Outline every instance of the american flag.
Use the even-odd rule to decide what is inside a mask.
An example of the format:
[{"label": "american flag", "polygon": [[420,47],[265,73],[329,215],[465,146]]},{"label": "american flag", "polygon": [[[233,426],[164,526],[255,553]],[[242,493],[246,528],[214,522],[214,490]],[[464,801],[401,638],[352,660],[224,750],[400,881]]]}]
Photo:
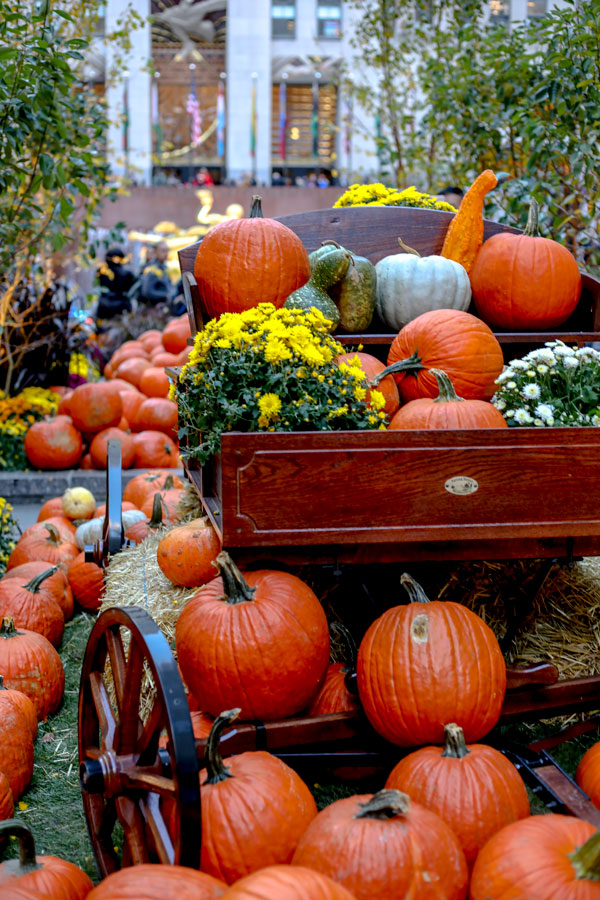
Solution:
[{"label": "american flag", "polygon": [[202,135],[202,119],[199,105],[196,93],[195,80],[196,79],[192,78],[190,88],[190,92],[188,96],[186,110],[191,118],[190,126],[191,136],[191,141],[192,145],[198,144]]}]

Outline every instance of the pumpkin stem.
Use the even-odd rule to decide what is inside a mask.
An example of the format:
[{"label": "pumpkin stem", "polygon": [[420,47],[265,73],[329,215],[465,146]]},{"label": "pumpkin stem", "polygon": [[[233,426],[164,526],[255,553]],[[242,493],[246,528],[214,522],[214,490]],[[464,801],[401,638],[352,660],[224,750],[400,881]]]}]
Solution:
[{"label": "pumpkin stem", "polygon": [[576,873],[576,879],[584,879],[597,882],[600,881],[600,831],[596,831],[584,844],[571,854],[568,857]]},{"label": "pumpkin stem", "polygon": [[44,526],[48,532],[47,544],[48,542],[58,547],[62,542],[62,540],[59,532],[55,525],[51,523],[44,523]]},{"label": "pumpkin stem", "polygon": [[388,366],[374,377],[370,382],[370,387],[375,387],[388,375],[401,372],[405,372],[410,374],[414,374],[426,368],[421,364],[421,359],[418,355],[418,351],[416,351],[409,357],[395,362]]},{"label": "pumpkin stem", "polygon": [[425,603],[429,603],[430,601],[423,589],[409,574],[405,573],[401,576],[400,582],[407,592],[409,596],[409,601],[412,603],[416,602]]},{"label": "pumpkin stem", "polygon": [[435,398],[434,402],[464,402],[464,398],[459,397],[456,393],[450,378],[444,371],[436,369],[431,369],[429,370],[435,377],[437,382],[439,393],[437,398]]},{"label": "pumpkin stem", "polygon": [[0,690],[8,690],[8,688],[4,687],[3,678],[5,677],[2,675],[0,675]]},{"label": "pumpkin stem", "polygon": [[408,795],[396,789],[382,789],[373,795],[373,796],[367,803],[359,803],[360,811],[354,814],[353,818],[391,819],[397,816],[406,814],[410,808],[410,799]]},{"label": "pumpkin stem", "polygon": [[147,527],[151,528],[157,528],[163,524],[163,499],[159,493],[155,493],[154,495],[152,511],[151,517]]},{"label": "pumpkin stem", "polygon": [[414,249],[406,245],[402,239],[402,238],[398,237],[398,242],[403,252],[409,254],[417,256],[415,257],[421,258],[421,254]]},{"label": "pumpkin stem", "polygon": [[163,491],[170,490],[174,488],[173,474],[169,474],[165,480],[162,490]]},{"label": "pumpkin stem", "polygon": [[523,234],[532,237],[539,237],[539,203],[532,197],[530,200],[530,204],[527,224]]},{"label": "pumpkin stem", "polygon": [[0,637],[7,639],[18,635],[23,633],[17,631],[15,627],[13,618],[9,616],[5,616],[2,620],[0,627]]},{"label": "pumpkin stem", "polygon": [[34,839],[30,829],[17,819],[8,819],[0,822],[0,838],[15,837],[19,842],[19,858],[8,860],[3,863],[3,875],[11,878],[20,877],[43,867],[36,860]]},{"label": "pumpkin stem", "polygon": [[261,196],[257,195],[253,195],[252,200],[251,207],[248,218],[263,218],[262,205],[262,200]]},{"label": "pumpkin stem", "polygon": [[32,593],[38,593],[41,585],[45,580],[61,568],[61,564],[58,564],[37,575],[27,584],[23,586],[24,589],[29,591]]},{"label": "pumpkin stem", "polygon": [[333,246],[338,249],[343,249],[339,243],[334,240],[330,239],[322,241],[321,247],[322,246]]},{"label": "pumpkin stem", "polygon": [[228,603],[232,605],[253,600],[256,587],[250,587],[247,583],[239,569],[226,551],[221,551],[216,558],[216,563],[223,581],[224,589],[224,595],[223,599]]},{"label": "pumpkin stem", "polygon": [[216,784],[233,776],[230,769],[225,766],[219,750],[219,742],[223,731],[229,725],[239,716],[242,708],[236,708],[222,712],[215,720],[210,731],[206,746],[205,753],[207,775],[206,784]]},{"label": "pumpkin stem", "polygon": [[344,650],[344,666],[341,671],[345,674],[354,672],[356,665],[356,645],[352,636],[349,631],[341,622],[333,621],[330,625],[330,629],[335,639],[337,639],[343,644]]},{"label": "pumpkin stem", "polygon": [[445,736],[445,744],[444,749],[441,755],[446,758],[454,758],[461,759],[465,757],[471,752],[466,745],[463,729],[455,723],[450,723],[444,726]]}]

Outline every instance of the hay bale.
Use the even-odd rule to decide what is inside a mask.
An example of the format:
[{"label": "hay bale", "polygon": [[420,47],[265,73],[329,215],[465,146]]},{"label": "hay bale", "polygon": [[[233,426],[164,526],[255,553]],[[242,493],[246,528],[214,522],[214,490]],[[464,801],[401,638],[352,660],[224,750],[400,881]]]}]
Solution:
[{"label": "hay bale", "polygon": [[181,499],[177,505],[178,524],[183,524],[198,518],[204,517],[204,512],[199,495],[195,487],[188,481],[186,481],[183,494]]}]

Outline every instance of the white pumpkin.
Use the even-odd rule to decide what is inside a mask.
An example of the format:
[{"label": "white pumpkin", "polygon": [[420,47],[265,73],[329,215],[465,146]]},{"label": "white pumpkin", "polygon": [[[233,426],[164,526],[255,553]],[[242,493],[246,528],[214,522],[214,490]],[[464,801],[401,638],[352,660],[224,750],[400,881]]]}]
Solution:
[{"label": "white pumpkin", "polygon": [[[77,528],[75,534],[75,543],[80,550],[84,549],[86,545],[92,545],[102,538],[102,534],[104,522],[104,516],[86,521]],[[135,523],[139,521],[148,521],[146,515],[140,510],[126,510],[121,513],[124,532]]]},{"label": "white pumpkin", "polygon": [[401,245],[407,252],[387,256],[377,263],[376,312],[382,322],[392,329],[398,331],[409,322],[425,312],[438,309],[454,309],[466,311],[471,301],[471,288],[468,274],[463,266],[457,262],[435,255],[422,257],[399,241]]}]

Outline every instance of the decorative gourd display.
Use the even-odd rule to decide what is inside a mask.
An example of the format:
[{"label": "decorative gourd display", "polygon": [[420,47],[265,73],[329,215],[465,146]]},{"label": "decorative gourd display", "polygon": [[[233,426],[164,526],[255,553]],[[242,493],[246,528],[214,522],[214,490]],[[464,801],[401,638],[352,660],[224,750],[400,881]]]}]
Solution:
[{"label": "decorative gourd display", "polygon": [[[75,544],[79,551],[84,550],[85,546],[93,544],[102,538],[102,534],[104,523],[104,516],[96,517],[81,524],[77,529],[75,535]],[[121,518],[125,532],[130,526],[139,521],[146,521],[148,517],[140,510],[126,510],[121,512]],[[79,554],[75,552],[75,557]]]},{"label": "decorative gourd display", "polygon": [[405,573],[400,581],[409,594],[410,604],[389,609],[369,627],[359,647],[357,662],[357,676],[359,695],[366,714],[373,727],[386,739],[401,746],[416,746],[429,743],[444,743],[444,724],[451,720],[462,726],[467,742],[478,740],[493,728],[499,717],[506,687],[506,667],[497,639],[482,619],[466,607],[454,602],[429,601],[422,588]]},{"label": "decorative gourd display", "polygon": [[200,774],[202,828],[201,869],[229,884],[267,865],[290,862],[300,837],[317,814],[316,804],[309,789],[295,772],[281,760],[264,751],[247,752],[229,757],[225,766],[219,751],[220,734],[238,717],[239,708],[222,713],[215,719],[207,743],[205,752],[206,768]]},{"label": "decorative gourd display", "polygon": [[[34,736],[31,726],[31,709],[33,711],[37,729],[37,717],[32,703],[21,691],[2,688],[0,692],[0,772],[4,773],[8,779],[13,800],[17,801],[30,782],[33,772],[34,749],[33,744]],[[29,701],[29,709],[22,701]]]},{"label": "decorative gourd display", "polygon": [[466,895],[468,879],[467,866],[457,838],[446,823],[434,813],[412,802],[407,795],[395,790],[383,790],[373,795],[359,795],[336,801],[320,812],[301,838],[293,858],[293,864],[315,869],[343,885],[359,900],[389,900],[395,898],[441,897],[445,900],[463,900]]},{"label": "decorative gourd display", "polygon": [[38,893],[40,897],[57,897],[61,900],[85,900],[93,886],[88,876],[77,866],[67,861],[54,856],[36,856],[34,840],[30,831],[20,820],[10,819],[0,823],[0,836],[17,838],[19,845],[19,857],[0,863],[0,896],[9,897],[13,885]]},{"label": "decorative gourd display", "polygon": [[[8,778],[6,776],[1,770],[0,772],[0,821],[8,819],[12,817],[14,813],[14,803],[13,796]],[[2,845],[2,841],[0,838],[0,848]]]},{"label": "decorative gourd display", "polygon": [[216,559],[220,576],[207,584],[186,604],[177,621],[176,644],[179,664],[185,681],[202,709],[214,715],[235,703],[242,708],[242,720],[268,720],[290,716],[305,708],[316,694],[325,676],[329,660],[329,636],[326,616],[319,601],[311,589],[296,576],[281,571],[259,570],[242,574],[226,552],[220,552]]},{"label": "decorative gourd display", "polygon": [[86,519],[92,517],[96,505],[96,501],[91,491],[84,487],[74,487],[66,490],[61,499],[62,514],[71,519]]},{"label": "decorative gourd display", "polygon": [[308,310],[313,307],[321,311],[324,316],[332,323],[329,330],[334,331],[339,324],[340,316],[338,308],[327,292],[346,275],[351,264],[352,255],[342,248],[332,248],[329,252],[320,257],[314,265],[309,280],[301,287],[289,295],[283,304],[286,308]]},{"label": "decorative gourd display", "polygon": [[28,460],[34,468],[45,469],[65,469],[74,467],[79,461],[82,455],[83,446],[81,435],[68,416],[63,415],[32,423],[25,436],[24,447]]},{"label": "decorative gourd display", "polygon": [[117,425],[122,415],[122,405],[120,393],[105,383],[86,383],[76,387],[69,399],[69,414],[76,428],[88,434],[96,433],[110,426]]},{"label": "decorative gourd display", "polygon": [[438,814],[451,828],[458,838],[469,867],[473,865],[478,853],[490,837],[506,825],[530,815],[529,800],[525,786],[517,770],[509,760],[494,748],[483,744],[465,744],[463,730],[453,723],[445,726],[446,741],[444,747],[430,746],[419,749],[400,760],[388,777],[385,787],[404,791],[416,802]]},{"label": "decorative gourd display", "polygon": [[264,868],[240,880],[227,891],[226,897],[230,900],[357,900],[354,896],[341,885],[319,872],[301,866],[278,865]]},{"label": "decorative gourd display", "polygon": [[87,900],[163,900],[213,900],[222,896],[228,888],[225,884],[206,873],[197,871],[183,866],[152,864],[146,863],[119,870],[110,874],[88,894]]},{"label": "decorative gourd display", "polygon": [[97,611],[101,605],[101,598],[104,591],[104,578],[102,569],[95,562],[86,562],[84,550],[70,563],[68,570],[68,580],[75,598],[81,607],[90,611]]},{"label": "decorative gourd display", "polygon": [[398,239],[403,252],[382,258],[376,265],[376,312],[382,322],[396,331],[422,314],[431,310],[448,309],[467,310],[471,299],[471,288],[467,271],[458,263],[440,256],[432,255],[424,257]]},{"label": "decorative gourd display", "polygon": [[62,535],[51,520],[44,520],[37,531],[29,531],[24,533],[11,553],[8,563],[9,570],[17,566],[31,561],[42,560],[53,565],[71,560],[77,555],[77,549],[74,542],[74,538],[66,541],[66,536]]},{"label": "decorative gourd display", "polygon": [[[342,355],[337,358],[338,364],[343,363],[351,363],[356,357],[360,362],[360,366],[367,376],[367,381],[370,382],[373,378],[381,373],[385,369],[385,365],[377,358],[369,354],[356,351]],[[400,404],[398,389],[392,375],[388,375],[381,380],[377,385],[377,390],[381,392],[386,400],[384,410],[390,418],[397,412]],[[368,389],[365,399],[368,404],[369,401],[370,391]]]},{"label": "decorative gourd display", "polygon": [[23,583],[21,579],[12,577],[0,579],[0,617],[11,616],[17,628],[25,628],[43,635],[55,646],[60,645],[64,631],[64,616],[61,608],[56,601],[53,590],[44,588],[44,582],[58,570],[57,566],[47,568],[44,572]]},{"label": "decorative gourd display", "polygon": [[149,493],[153,494],[157,491],[168,489],[166,486],[167,481],[169,487],[180,488],[184,486],[182,480],[175,474],[158,470],[156,471],[150,471],[134,477],[125,487],[123,494],[123,500],[131,502],[139,509]]},{"label": "decorative gourd display", "polygon": [[440,370],[430,369],[438,384],[439,393],[437,399],[423,398],[411,401],[399,409],[390,422],[389,429],[458,429],[503,428],[509,427],[500,411],[487,401],[479,400],[466,400],[457,395],[448,376]]},{"label": "decorative gourd display", "polygon": [[173,584],[184,587],[198,587],[214,579],[215,575],[215,561],[221,549],[220,540],[209,520],[204,518],[199,518],[171,530],[162,537],[157,549],[157,562],[163,573]]},{"label": "decorative gourd display", "polygon": [[24,629],[17,630],[11,617],[4,617],[0,625],[0,670],[3,674],[5,686],[23,692],[34,704],[38,720],[43,720],[57,709],[64,693],[64,671],[58,653],[46,638],[35,632]]},{"label": "decorative gourd display", "polygon": [[483,207],[486,195],[491,190],[496,187],[498,181],[494,173],[489,169],[483,171],[475,180],[462,199],[457,213],[451,221],[447,231],[441,252],[441,256],[460,263],[470,276],[476,258],[483,241],[484,226],[483,219]]},{"label": "decorative gourd display", "polygon": [[279,309],[290,294],[306,283],[310,276],[310,266],[307,253],[301,241],[291,229],[273,219],[263,218],[260,197],[254,196],[248,218],[218,223],[203,239],[198,249],[194,266],[194,275],[204,304],[209,317],[215,317],[225,312],[240,312],[268,301]]},{"label": "decorative gourd display", "polygon": [[[438,393],[437,382],[430,369],[442,369],[451,380],[457,394],[465,399],[489,400],[496,391],[495,381],[504,366],[502,350],[497,340],[487,325],[469,313],[457,310],[444,309],[427,312],[410,322],[401,330],[392,343],[388,356],[386,374],[394,374],[402,404],[421,397],[436,397]],[[381,373],[373,379],[374,386],[385,376]]]},{"label": "decorative gourd display", "polygon": [[600,742],[597,742],[586,751],[579,763],[576,772],[575,779],[577,783],[581,788],[590,798],[593,804],[600,809]]},{"label": "decorative gourd display", "polygon": [[578,305],[581,292],[581,277],[576,260],[566,247],[550,239],[540,237],[538,230],[538,204],[532,199],[526,230],[522,234],[502,233],[494,235],[485,242],[478,254],[471,275],[473,296],[479,315],[492,326],[506,329],[535,330],[552,328],[565,322]]},{"label": "decorative gourd display", "polygon": [[470,890],[470,900],[506,900],[510,898],[525,900],[590,900],[600,899],[600,832],[589,822],[570,816],[548,814],[533,816],[508,825],[490,839],[480,852],[473,869]]},{"label": "decorative gourd display", "polygon": [[[344,276],[327,291],[338,308],[340,318],[339,325],[340,330],[349,333],[359,333],[365,331],[371,323],[375,309],[377,277],[375,267],[366,257],[358,256],[350,251],[345,251],[351,253],[352,263]],[[312,270],[318,261],[334,249],[345,250],[335,241],[329,240],[323,242],[321,247],[309,255]]]},{"label": "decorative gourd display", "polygon": [[348,689],[348,679],[355,676],[356,666],[356,647],[350,633],[341,623],[334,622],[330,625],[332,633],[341,640],[345,648],[345,662],[331,663],[328,668],[325,680],[319,692],[312,702],[308,711],[308,715],[322,715],[339,712],[360,710],[360,703],[356,695]]},{"label": "decorative gourd display", "polygon": [[[51,575],[44,580],[44,588],[52,594],[53,598],[62,610],[65,621],[71,618],[73,611],[73,596],[66,576],[65,563]],[[50,564],[42,560],[28,562],[12,568],[6,573],[3,580],[10,578],[20,579],[22,583],[26,583],[36,576],[48,571]]]}]

